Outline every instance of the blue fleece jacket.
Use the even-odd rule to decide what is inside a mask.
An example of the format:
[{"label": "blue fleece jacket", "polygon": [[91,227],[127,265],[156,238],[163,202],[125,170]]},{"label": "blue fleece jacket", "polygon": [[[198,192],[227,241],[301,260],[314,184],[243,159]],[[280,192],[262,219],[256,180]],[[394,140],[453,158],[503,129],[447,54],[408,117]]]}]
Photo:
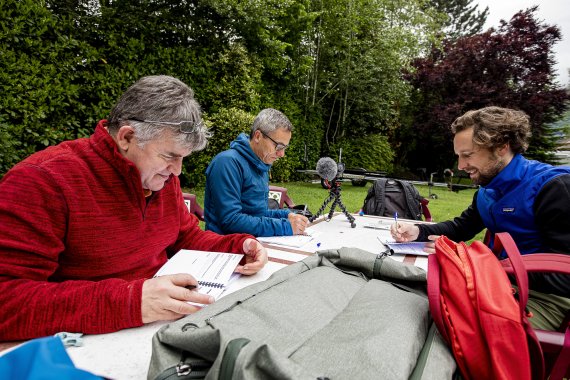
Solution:
[{"label": "blue fleece jacket", "polygon": [[242,133],[230,145],[230,149],[220,153],[213,159],[206,171],[205,210],[206,229],[222,234],[227,234],[240,232],[252,234],[257,237],[269,236],[293,235],[292,229],[287,216],[290,210],[272,210],[268,209],[269,176],[268,175],[271,165],[266,164],[252,151],[248,134]]},{"label": "blue fleece jacket", "polygon": [[505,168],[487,185],[480,188],[477,195],[477,207],[483,223],[491,233],[506,231],[510,233],[522,254],[541,252],[548,252],[549,248],[544,242],[536,222],[534,209],[535,199],[545,184],[554,178],[563,175],[570,174],[570,167],[558,167],[535,161],[526,159],[518,153]]}]

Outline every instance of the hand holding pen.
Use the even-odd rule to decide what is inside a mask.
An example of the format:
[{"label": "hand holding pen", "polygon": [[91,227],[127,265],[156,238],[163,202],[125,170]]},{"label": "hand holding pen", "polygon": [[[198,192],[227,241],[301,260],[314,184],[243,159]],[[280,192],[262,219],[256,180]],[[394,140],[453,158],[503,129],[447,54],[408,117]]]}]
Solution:
[{"label": "hand holding pen", "polygon": [[294,235],[304,234],[305,230],[309,223],[309,221],[307,217],[303,215],[291,212],[291,213],[288,214],[288,218],[291,225],[292,229]]},{"label": "hand holding pen", "polygon": [[395,241],[400,242],[407,242],[416,240],[419,235],[419,228],[415,224],[409,223],[403,223],[398,221],[398,213],[394,213],[394,219],[395,223],[390,227],[390,231],[392,236]]}]

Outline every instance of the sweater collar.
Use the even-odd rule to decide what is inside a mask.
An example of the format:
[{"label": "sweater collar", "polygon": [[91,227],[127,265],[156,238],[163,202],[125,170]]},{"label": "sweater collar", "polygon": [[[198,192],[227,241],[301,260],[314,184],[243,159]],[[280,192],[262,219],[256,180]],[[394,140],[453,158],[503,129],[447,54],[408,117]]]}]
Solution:
[{"label": "sweater collar", "polygon": [[96,127],[95,132],[91,135],[90,140],[93,150],[107,162],[111,166],[124,176],[125,180],[126,181],[131,183],[137,193],[144,194],[142,186],[140,172],[134,163],[127,159],[121,154],[115,141],[109,133],[106,127],[107,125],[107,120],[100,120]]}]

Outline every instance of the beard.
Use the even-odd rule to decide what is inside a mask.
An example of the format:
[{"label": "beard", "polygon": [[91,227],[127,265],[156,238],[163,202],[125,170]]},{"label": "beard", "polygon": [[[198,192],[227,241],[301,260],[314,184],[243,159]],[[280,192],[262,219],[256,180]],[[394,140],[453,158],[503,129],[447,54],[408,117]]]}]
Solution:
[{"label": "beard", "polygon": [[505,162],[495,155],[493,155],[493,159],[491,164],[486,168],[479,171],[479,175],[475,178],[472,179],[473,184],[481,186],[485,186],[489,184],[505,166]]}]

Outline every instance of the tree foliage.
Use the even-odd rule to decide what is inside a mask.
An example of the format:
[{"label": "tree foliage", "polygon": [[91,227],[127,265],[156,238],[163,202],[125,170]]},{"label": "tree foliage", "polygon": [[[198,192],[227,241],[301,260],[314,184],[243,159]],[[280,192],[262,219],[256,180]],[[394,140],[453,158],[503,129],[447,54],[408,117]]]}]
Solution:
[{"label": "tree foliage", "polygon": [[415,88],[413,105],[407,127],[399,130],[399,140],[407,142],[399,147],[400,155],[410,167],[427,167],[429,171],[440,170],[450,166],[455,161],[451,143],[452,137],[449,128],[454,119],[469,110],[491,105],[507,107],[523,110],[531,117],[533,135],[527,155],[531,157],[549,162],[555,142],[551,132],[545,126],[556,119],[565,111],[568,95],[564,89],[556,87],[553,68],[552,47],[561,38],[559,28],[538,22],[534,16],[536,7],[516,13],[509,22],[503,22],[496,32],[493,28],[482,34],[446,41],[441,48],[433,48],[428,57],[417,60],[414,64],[416,71],[409,76],[411,85]]},{"label": "tree foliage", "polygon": [[2,131],[0,142],[0,174],[4,172],[27,155],[63,140],[77,137],[80,124],[76,111],[83,107],[80,94],[82,81],[78,68],[91,59],[93,53],[91,48],[83,42],[66,33],[65,26],[70,24],[70,19],[56,17],[37,0],[5,1],[0,8],[0,17],[3,21],[0,31],[0,83],[2,95],[0,99],[0,124]]},{"label": "tree foliage", "polygon": [[437,27],[431,14],[422,9],[418,1],[313,0],[310,9],[318,14],[304,46],[313,63],[311,69],[304,78],[303,88],[304,108],[306,113],[317,112],[321,117],[324,133],[321,150],[323,154],[329,153],[330,147],[340,140],[372,134],[390,135],[398,124],[399,106],[407,100],[409,89],[401,75],[401,69],[409,66],[409,62],[425,48]]},{"label": "tree foliage", "polygon": [[[430,52],[430,47],[439,45],[436,37],[441,29],[441,14],[420,0],[29,0],[0,0],[0,15],[3,21],[0,31],[0,76],[3,96],[0,100],[0,175],[25,156],[63,140],[91,135],[97,121],[104,118],[126,88],[144,75],[165,74],[177,77],[192,87],[215,134],[208,149],[185,160],[182,182],[186,185],[203,184],[205,166],[216,153],[227,148],[228,144],[261,109],[269,107],[282,110],[296,126],[287,155],[272,167],[272,180],[283,181],[296,178],[296,168],[312,168],[321,155],[336,156],[341,146],[349,166],[386,170],[392,167],[395,147],[399,150],[398,162],[409,158],[412,164],[426,142],[442,139],[437,146],[448,146],[448,136],[440,133],[433,137],[429,131],[462,109],[463,100],[456,94],[466,94],[477,86],[485,89],[479,96],[482,100],[490,93],[498,100],[507,93],[526,101],[531,112],[540,102],[546,111],[535,112],[537,128],[552,119],[558,109],[546,96],[556,89],[539,76],[541,61],[539,48],[550,47],[560,36],[521,17],[517,24],[480,37],[447,44]],[[464,49],[467,60],[488,58],[471,50],[476,47],[483,50],[493,48],[504,51],[500,57],[490,58],[484,75],[459,70],[470,66],[453,49]],[[449,59],[461,66],[448,72],[435,66]],[[507,82],[482,79],[496,72],[509,74]],[[441,4],[470,7],[470,1],[439,0]],[[548,140],[536,137],[535,152],[548,148]],[[407,126],[417,124],[422,141]],[[426,60],[410,64],[417,56],[427,56]],[[409,111],[409,97],[413,96],[414,113]],[[403,70],[412,73],[408,82],[403,74]],[[517,52],[530,49],[525,58]],[[400,145],[398,136],[408,138]],[[418,117],[421,110],[429,117]],[[469,99],[468,106],[477,103]]]},{"label": "tree foliage", "polygon": [[473,0],[431,0],[430,3],[438,11],[446,15],[446,20],[443,24],[444,28],[443,31],[446,37],[451,39],[455,39],[462,36],[471,36],[482,32],[485,23],[489,13],[489,9],[487,6],[484,10],[480,11],[477,4],[473,4]]}]

